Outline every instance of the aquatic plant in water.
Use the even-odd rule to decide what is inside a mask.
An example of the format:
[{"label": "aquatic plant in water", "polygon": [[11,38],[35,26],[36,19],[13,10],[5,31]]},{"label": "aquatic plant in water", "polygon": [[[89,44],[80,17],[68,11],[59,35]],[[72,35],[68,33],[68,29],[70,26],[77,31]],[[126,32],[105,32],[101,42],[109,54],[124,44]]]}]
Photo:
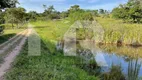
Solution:
[{"label": "aquatic plant in water", "polygon": [[131,60],[128,65],[128,75],[127,79],[130,80],[138,80],[139,77],[138,77],[141,65],[140,63],[139,65],[138,59],[134,60]]}]

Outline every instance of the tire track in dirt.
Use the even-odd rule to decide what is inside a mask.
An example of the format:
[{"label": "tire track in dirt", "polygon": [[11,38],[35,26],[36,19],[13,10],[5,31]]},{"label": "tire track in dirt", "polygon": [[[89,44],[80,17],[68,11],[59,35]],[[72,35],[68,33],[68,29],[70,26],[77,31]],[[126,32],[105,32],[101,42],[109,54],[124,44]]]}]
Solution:
[{"label": "tire track in dirt", "polygon": [[[1,49],[0,56],[3,55],[4,57],[3,61],[4,61],[0,66],[0,80],[5,80],[3,78],[4,74],[8,71],[9,68],[10,70],[11,64],[14,60],[16,57],[20,52],[27,38],[31,33],[32,29],[30,28],[28,29],[23,31],[18,34],[6,42],[1,45],[0,46],[0,51]],[[2,50],[1,47],[1,46],[3,46]]]}]

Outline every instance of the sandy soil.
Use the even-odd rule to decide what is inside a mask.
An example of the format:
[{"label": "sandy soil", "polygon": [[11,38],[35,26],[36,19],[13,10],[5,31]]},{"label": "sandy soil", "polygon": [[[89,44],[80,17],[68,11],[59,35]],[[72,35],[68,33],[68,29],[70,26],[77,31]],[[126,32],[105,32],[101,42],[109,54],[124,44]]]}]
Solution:
[{"label": "sandy soil", "polygon": [[4,57],[4,62],[0,64],[0,80],[4,80],[4,78],[3,77],[6,72],[10,69],[11,65],[11,64],[14,60],[16,57],[20,52],[27,38],[31,33],[32,29],[28,28],[30,29],[27,29],[19,33],[15,36],[6,42],[0,45],[0,56],[2,54],[6,54]]}]

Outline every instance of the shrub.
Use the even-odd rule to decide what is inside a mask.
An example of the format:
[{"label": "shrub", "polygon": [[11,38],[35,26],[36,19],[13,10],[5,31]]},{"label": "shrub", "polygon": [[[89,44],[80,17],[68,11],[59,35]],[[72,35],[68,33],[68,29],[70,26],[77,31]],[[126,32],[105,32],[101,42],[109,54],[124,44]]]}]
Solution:
[{"label": "shrub", "polygon": [[3,34],[4,32],[4,25],[0,25],[0,34]]}]

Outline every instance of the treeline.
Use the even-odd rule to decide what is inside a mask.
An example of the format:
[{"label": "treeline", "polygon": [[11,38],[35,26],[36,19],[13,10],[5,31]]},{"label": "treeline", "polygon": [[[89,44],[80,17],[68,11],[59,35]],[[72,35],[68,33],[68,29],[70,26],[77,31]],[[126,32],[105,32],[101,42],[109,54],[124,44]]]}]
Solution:
[{"label": "treeline", "polygon": [[[71,21],[82,20],[86,20],[93,21],[94,19],[94,17],[98,17],[98,16],[107,14],[108,16],[108,11],[106,10],[101,9],[99,10],[87,10],[81,9],[79,5],[75,5],[70,7],[70,9],[66,11],[60,12],[56,10],[55,9],[53,5],[52,5],[48,7],[45,5],[43,5],[44,11],[43,13],[38,13],[35,11],[31,11],[27,13],[25,9],[21,7],[15,7],[9,8],[5,8],[5,10],[0,12],[0,24],[6,24],[4,23],[8,24],[12,24],[11,25],[11,26],[13,29],[15,25],[18,29],[21,25],[18,24],[23,24],[27,22],[28,21],[33,21],[40,20],[44,21],[46,20],[61,19],[69,18]],[[10,25],[7,25],[9,26],[10,26]]]},{"label": "treeline", "polygon": [[38,13],[35,11],[31,11],[27,13],[25,9],[20,7],[17,8],[16,5],[18,2],[19,1],[6,0],[2,0],[0,4],[0,10],[1,8],[0,15],[0,24],[11,24],[11,26],[13,29],[15,25],[18,29],[20,25],[18,24],[23,24],[27,22],[28,21],[32,21],[41,20],[45,21],[45,20],[62,19],[68,18],[69,19],[72,21],[81,20],[87,20],[92,21],[96,18],[94,17],[104,17],[102,18],[109,17],[125,20],[123,21],[126,22],[141,23],[142,21],[142,9],[140,0],[129,0],[127,4],[124,4],[117,7],[112,10],[112,12],[103,9],[95,10],[87,10],[81,9],[79,5],[75,5],[70,7],[67,11],[60,12],[56,10],[55,9],[53,5],[47,7],[46,5],[43,5],[44,11],[43,13]]},{"label": "treeline", "polygon": [[102,9],[98,10],[87,10],[81,9],[79,5],[75,5],[70,7],[71,8],[66,11],[60,12],[56,10],[55,9],[53,5],[52,5],[48,7],[45,5],[43,5],[44,10],[45,9],[43,13],[38,13],[34,11],[30,11],[30,12],[26,14],[30,15],[29,18],[29,19],[33,21],[38,20],[47,20],[51,19],[49,20],[56,19],[62,19],[69,18],[74,21],[79,20],[88,20],[92,21],[94,18],[95,17],[99,16],[99,14],[104,14],[108,13],[107,11]]}]

